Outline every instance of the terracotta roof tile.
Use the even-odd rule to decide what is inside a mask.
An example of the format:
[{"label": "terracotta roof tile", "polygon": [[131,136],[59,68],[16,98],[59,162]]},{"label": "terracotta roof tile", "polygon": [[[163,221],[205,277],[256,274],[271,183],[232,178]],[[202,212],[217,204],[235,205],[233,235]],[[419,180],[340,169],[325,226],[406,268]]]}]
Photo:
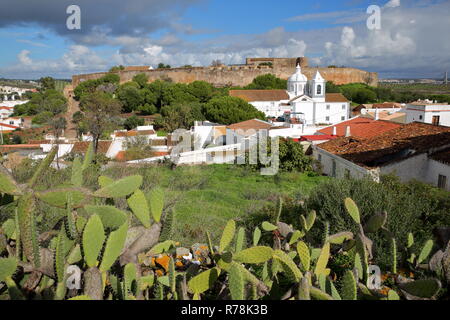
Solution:
[{"label": "terracotta roof tile", "polygon": [[366,167],[376,167],[407,158],[413,155],[422,153],[434,148],[450,145],[450,127],[438,126],[416,122],[403,125],[396,129],[387,131],[376,137],[368,138],[343,137],[320,144],[318,147],[353,162]]},{"label": "terracotta roof tile", "polygon": [[126,132],[122,131],[116,132],[115,135],[117,137],[127,137],[142,136],[151,135],[155,134],[155,131],[151,130],[139,130],[141,131],[135,130],[131,130]]},{"label": "terracotta roof tile", "polygon": [[315,141],[330,140],[338,138],[338,136],[330,135],[304,135],[306,136],[301,136],[300,141]]},{"label": "terracotta roof tile", "polygon": [[385,103],[381,103],[373,104],[371,108],[374,109],[394,108],[400,108],[403,106],[399,103],[391,102],[383,102]]},{"label": "terracotta roof tile", "polygon": [[272,124],[269,123],[258,119],[251,119],[253,120],[249,120],[238,123],[233,124],[228,126],[227,128],[231,130],[243,130],[245,131],[253,129],[256,130],[266,129],[267,130],[271,128]]},{"label": "terracotta roof tile", "polygon": [[348,100],[345,96],[340,93],[326,93],[325,101],[328,102],[349,102]]},{"label": "terracotta roof tile", "polygon": [[286,90],[230,90],[228,95],[240,98],[248,102],[255,101],[272,101],[289,100],[289,96]]},{"label": "terracotta roof tile", "polygon": [[[89,146],[90,142],[88,141],[84,141],[82,142],[75,142],[71,152],[76,153],[85,153],[87,150]],[[108,150],[112,142],[113,141],[99,141],[98,144],[98,152],[101,153],[106,153]]]},{"label": "terracotta roof tile", "polygon": [[16,126],[15,126],[3,123],[0,123],[0,127],[1,126],[13,129],[17,129],[20,127]]},{"label": "terracotta roof tile", "polygon": [[327,127],[318,131],[320,133],[329,135],[333,134],[333,128],[336,127],[337,131],[337,136],[345,136],[346,134],[347,127],[350,126],[351,135],[354,137],[365,138],[373,137],[378,135],[386,131],[392,130],[400,127],[402,124],[395,123],[388,121],[378,120],[378,121],[371,119],[363,117],[356,117],[351,119],[337,124],[333,126]]}]

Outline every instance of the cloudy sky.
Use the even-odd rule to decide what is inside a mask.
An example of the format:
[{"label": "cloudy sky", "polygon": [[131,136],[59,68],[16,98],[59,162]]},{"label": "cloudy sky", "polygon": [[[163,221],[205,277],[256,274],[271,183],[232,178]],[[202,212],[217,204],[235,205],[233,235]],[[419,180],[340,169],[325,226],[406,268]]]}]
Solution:
[{"label": "cloudy sky", "polygon": [[[212,60],[218,59],[227,64],[245,63],[245,57],[289,57],[308,56],[312,66],[343,65],[378,72],[382,78],[403,77],[442,77],[446,70],[450,71],[450,0],[370,0],[328,0],[314,1],[292,0],[124,0],[0,0],[0,77],[33,79],[48,75],[60,78],[70,78],[72,74],[104,71],[115,65],[156,65],[161,62],[174,66],[191,65],[210,65]],[[66,25],[68,5],[77,4],[81,9],[81,30],[69,30]],[[381,10],[380,30],[370,30],[367,26],[367,8],[376,4]]]}]

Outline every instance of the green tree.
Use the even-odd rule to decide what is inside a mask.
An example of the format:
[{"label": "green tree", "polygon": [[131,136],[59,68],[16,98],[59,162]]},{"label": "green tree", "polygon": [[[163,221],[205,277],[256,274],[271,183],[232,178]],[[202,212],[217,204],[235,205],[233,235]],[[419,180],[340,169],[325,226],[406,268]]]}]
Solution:
[{"label": "green tree", "polygon": [[215,93],[214,87],[209,83],[204,81],[195,81],[187,85],[187,91],[200,102],[202,103],[206,103],[207,102],[212,98]]},{"label": "green tree", "polygon": [[202,107],[202,112],[206,119],[210,121],[227,125],[243,121],[257,118],[258,119],[265,120],[265,114],[259,111],[252,105],[241,99],[236,97],[225,96],[223,97],[217,97],[212,99],[206,104]]},{"label": "green tree", "polygon": [[39,82],[41,86],[40,89],[40,91],[45,91],[49,89],[55,89],[56,84],[55,81],[52,77],[44,77],[40,78]]},{"label": "green tree", "polygon": [[157,67],[159,69],[169,69],[172,67],[169,65],[167,65],[163,63],[159,63]]},{"label": "green tree", "polygon": [[125,69],[126,68],[122,65],[118,65],[120,66],[114,66],[110,68],[109,72],[117,72]]},{"label": "green tree", "polygon": [[329,81],[327,81],[326,84],[326,92],[329,93],[340,93],[341,91],[339,87],[340,86],[335,85],[333,82]]},{"label": "green tree", "polygon": [[152,115],[157,113],[158,112],[157,107],[151,104],[145,104],[140,106],[137,109],[138,112],[143,115]]},{"label": "green tree", "polygon": [[376,102],[377,98],[376,93],[373,91],[369,89],[364,88],[362,89],[358,89],[353,98],[353,101],[360,104],[375,102]]},{"label": "green tree", "polygon": [[172,132],[177,129],[190,129],[193,125],[195,121],[201,121],[205,119],[202,113],[200,104],[196,103],[182,103],[169,106],[164,106],[161,110],[161,116],[156,119],[156,126],[160,127],[169,132]]},{"label": "green tree", "polygon": [[133,81],[121,85],[117,91],[117,96],[123,106],[123,112],[127,113],[132,112],[138,108],[138,106],[143,105],[143,98],[139,89],[139,84]]},{"label": "green tree", "polygon": [[140,88],[144,88],[147,85],[148,81],[148,76],[144,73],[140,73],[133,77],[133,81],[137,83],[138,84]]},{"label": "green tree", "polygon": [[122,107],[121,103],[116,99],[114,99],[106,93],[102,92],[95,92],[84,97],[80,104],[80,108],[83,112],[85,117],[88,130],[93,135],[94,149],[96,154],[98,150],[98,142],[100,138],[105,131],[113,128],[115,124],[114,118],[120,114]]},{"label": "green tree", "polygon": [[78,138],[81,139],[82,135],[87,133],[88,130],[87,129],[86,123],[84,115],[81,111],[78,111],[74,113],[72,117],[72,123],[75,124],[76,129]]},{"label": "green tree", "polygon": [[287,87],[287,80],[280,79],[275,76],[271,74],[267,74],[265,75],[261,75],[257,77],[253,80],[251,84],[247,85],[244,89],[268,90],[273,89],[286,89]]},{"label": "green tree", "polygon": [[312,159],[304,154],[303,146],[300,143],[296,142],[291,139],[280,139],[279,151],[280,159],[280,168],[285,171],[298,171],[303,172],[312,170]]},{"label": "green tree", "polygon": [[134,115],[125,120],[124,125],[124,126],[127,130],[131,130],[136,128],[139,126],[143,126],[145,122],[144,119],[138,117]]},{"label": "green tree", "polygon": [[45,111],[38,114],[34,117],[33,116],[32,122],[33,124],[42,125],[47,124],[53,117],[54,116],[52,112],[46,111]]}]

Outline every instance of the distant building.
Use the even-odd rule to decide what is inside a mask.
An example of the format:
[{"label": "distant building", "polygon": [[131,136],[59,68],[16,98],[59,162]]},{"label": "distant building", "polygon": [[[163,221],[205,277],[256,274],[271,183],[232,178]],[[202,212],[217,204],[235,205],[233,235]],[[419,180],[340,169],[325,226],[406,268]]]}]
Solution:
[{"label": "distant building", "polygon": [[415,179],[450,191],[450,127],[439,126],[415,122],[403,125],[395,129],[387,131],[371,138],[344,137],[326,142],[313,147],[313,157],[320,162],[324,173],[330,176],[342,178],[347,177],[360,178],[368,176],[376,181],[380,181],[380,176],[386,174],[395,174],[404,182]]},{"label": "distant building", "polygon": [[407,104],[406,109],[406,123],[415,122],[421,122],[436,125],[450,126],[450,105],[441,103],[436,103],[428,100],[426,101],[419,101]]},{"label": "distant building", "polygon": [[350,103],[341,93],[326,93],[326,81],[317,70],[313,78],[310,80],[302,73],[300,65],[298,63],[296,71],[288,80],[287,90],[231,90],[230,95],[244,99],[260,111],[264,112],[267,117],[277,117],[286,116],[306,126],[313,126],[321,124],[332,124],[349,119],[350,113]]}]

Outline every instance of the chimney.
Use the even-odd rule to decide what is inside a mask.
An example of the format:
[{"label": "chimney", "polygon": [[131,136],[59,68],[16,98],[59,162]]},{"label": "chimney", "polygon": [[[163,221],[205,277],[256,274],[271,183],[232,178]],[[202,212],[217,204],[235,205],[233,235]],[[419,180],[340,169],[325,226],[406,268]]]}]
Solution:
[{"label": "chimney", "polygon": [[350,126],[347,126],[346,129],[346,137],[350,137],[351,135],[351,130]]},{"label": "chimney", "polygon": [[379,110],[378,107],[375,111],[375,120],[379,120]]},{"label": "chimney", "polygon": [[333,127],[333,131],[332,135],[335,136],[337,135],[337,130],[336,126]]}]

